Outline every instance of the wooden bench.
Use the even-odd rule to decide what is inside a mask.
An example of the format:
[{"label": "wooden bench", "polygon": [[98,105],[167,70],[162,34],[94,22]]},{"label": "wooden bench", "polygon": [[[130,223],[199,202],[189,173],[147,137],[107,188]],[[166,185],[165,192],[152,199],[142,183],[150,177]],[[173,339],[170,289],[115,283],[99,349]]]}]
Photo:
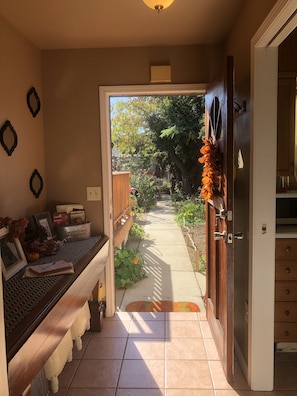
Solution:
[{"label": "wooden bench", "polygon": [[[62,275],[57,275],[49,277],[22,279],[22,274],[18,273],[4,284],[4,297],[6,332],[6,344],[8,364],[8,379],[10,396],[19,396],[23,394],[30,394],[30,384],[43,367],[74,322],[85,303],[92,296],[93,309],[91,309],[91,331],[100,331],[98,324],[99,309],[94,309],[94,304],[99,308],[98,296],[99,286],[99,277],[104,274],[105,266],[108,257],[109,243],[107,236],[93,237],[86,241],[65,243],[58,252],[56,260],[62,259],[73,262],[75,270],[74,274]],[[17,309],[23,311],[30,300],[27,295],[31,287],[31,297],[34,301],[33,308],[19,314],[13,311]],[[43,258],[43,262],[52,261],[53,257]],[[15,292],[15,301],[12,300]],[[50,287],[46,285],[50,282]]]}]

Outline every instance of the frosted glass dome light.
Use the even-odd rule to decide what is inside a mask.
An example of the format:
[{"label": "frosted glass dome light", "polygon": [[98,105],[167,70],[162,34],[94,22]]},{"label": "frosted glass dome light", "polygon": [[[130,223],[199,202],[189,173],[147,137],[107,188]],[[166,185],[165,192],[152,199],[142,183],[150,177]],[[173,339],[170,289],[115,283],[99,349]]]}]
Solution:
[{"label": "frosted glass dome light", "polygon": [[143,0],[146,5],[150,8],[155,10],[159,13],[160,12],[164,9],[168,8],[174,1],[175,0]]}]

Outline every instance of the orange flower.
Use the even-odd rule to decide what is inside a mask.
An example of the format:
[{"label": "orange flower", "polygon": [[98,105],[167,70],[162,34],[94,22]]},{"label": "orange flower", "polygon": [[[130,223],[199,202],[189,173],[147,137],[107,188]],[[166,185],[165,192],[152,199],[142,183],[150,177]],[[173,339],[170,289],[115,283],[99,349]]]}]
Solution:
[{"label": "orange flower", "polygon": [[136,264],[134,265],[138,264],[139,260],[137,256],[136,256],[133,261],[133,264]]}]

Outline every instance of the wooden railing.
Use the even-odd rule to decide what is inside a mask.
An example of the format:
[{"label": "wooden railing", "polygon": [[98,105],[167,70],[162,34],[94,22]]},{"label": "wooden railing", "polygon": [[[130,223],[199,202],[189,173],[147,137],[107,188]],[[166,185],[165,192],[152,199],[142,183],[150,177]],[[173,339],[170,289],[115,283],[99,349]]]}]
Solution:
[{"label": "wooden railing", "polygon": [[133,222],[130,211],[130,172],[114,172],[113,175],[113,212],[114,234],[114,246],[120,246],[124,242],[127,237]]}]

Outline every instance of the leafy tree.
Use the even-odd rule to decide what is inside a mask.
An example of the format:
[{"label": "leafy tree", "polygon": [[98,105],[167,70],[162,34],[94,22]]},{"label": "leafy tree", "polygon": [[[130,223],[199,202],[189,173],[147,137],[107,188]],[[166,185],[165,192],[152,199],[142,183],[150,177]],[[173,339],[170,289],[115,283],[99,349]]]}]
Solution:
[{"label": "leafy tree", "polygon": [[119,99],[111,104],[111,135],[113,148],[118,149],[121,154],[115,167],[121,170],[129,170],[133,173],[137,173],[146,171],[151,167],[152,161],[152,157],[154,156],[155,148],[151,138],[151,132],[149,128],[147,120],[149,115],[156,111],[156,102],[154,97],[145,96],[143,97],[135,97]]},{"label": "leafy tree", "polygon": [[148,115],[157,110],[153,97],[143,97],[132,97],[127,100],[121,101],[120,99],[111,105],[111,135],[113,144],[124,154],[131,154],[138,153],[142,150],[152,150],[149,127],[147,121]]},{"label": "leafy tree", "polygon": [[153,141],[160,152],[167,153],[167,160],[171,167],[171,170],[177,183],[180,182],[184,193],[190,195],[197,192],[198,187],[200,186],[201,174],[202,169],[197,160],[199,156],[199,151],[202,145],[202,137],[204,134],[204,96],[180,96],[159,97],[159,112],[150,115],[148,120],[149,126],[153,133]]},{"label": "leafy tree", "polygon": [[123,101],[119,100],[111,106],[112,141],[115,148],[119,149],[121,156],[118,164],[121,170],[128,169],[133,173],[140,175],[146,173],[154,164],[156,177],[162,178],[168,169],[172,175],[174,183],[179,184],[183,192],[188,195],[195,194],[200,184],[202,167],[197,160],[202,142],[201,138],[204,133],[204,97],[195,95],[191,96],[158,96],[132,97]]}]

